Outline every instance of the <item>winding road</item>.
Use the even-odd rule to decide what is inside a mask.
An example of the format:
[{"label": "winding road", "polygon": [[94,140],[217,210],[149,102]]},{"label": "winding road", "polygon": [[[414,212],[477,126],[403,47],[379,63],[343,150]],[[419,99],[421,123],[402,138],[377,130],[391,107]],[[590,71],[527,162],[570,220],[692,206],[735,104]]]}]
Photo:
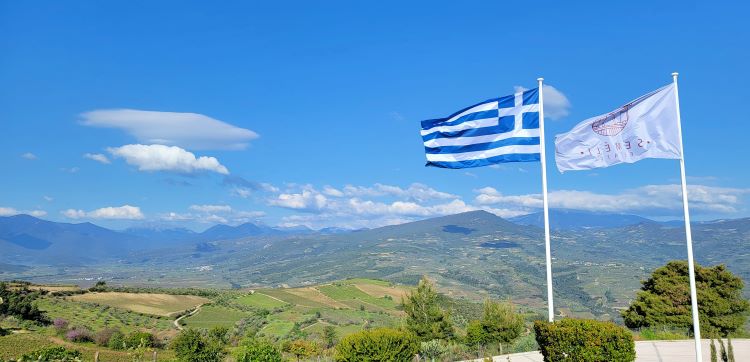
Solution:
[{"label": "winding road", "polygon": [[195,309],[188,313],[182,315],[176,319],[175,319],[173,323],[175,327],[179,330],[183,330],[183,328],[179,322],[184,318],[187,317],[191,316],[195,314],[200,311],[201,307],[205,304],[203,304],[196,306]]}]

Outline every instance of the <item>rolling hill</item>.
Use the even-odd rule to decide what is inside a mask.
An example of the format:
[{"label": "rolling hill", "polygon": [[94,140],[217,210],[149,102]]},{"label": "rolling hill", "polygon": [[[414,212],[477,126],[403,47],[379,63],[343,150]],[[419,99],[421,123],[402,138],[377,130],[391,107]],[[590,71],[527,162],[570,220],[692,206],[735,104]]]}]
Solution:
[{"label": "rolling hill", "polygon": [[[199,236],[167,248],[134,250],[100,259],[66,265],[65,269],[54,266],[32,266],[3,253],[0,257],[0,279],[22,278],[39,282],[71,282],[99,278],[123,285],[225,287],[237,288],[300,287],[356,277],[383,279],[396,283],[413,284],[423,275],[430,275],[449,296],[479,300],[488,296],[508,298],[532,308],[543,308],[546,300],[543,232],[539,227],[514,223],[483,211],[476,211],[361,231],[325,234],[318,232],[287,233],[244,227],[245,233],[235,234],[227,228],[215,229],[213,236],[200,241]],[[558,313],[616,319],[616,309],[627,305],[651,270],[669,260],[686,258],[684,232],[682,228],[654,222],[626,223],[622,225],[555,229],[552,236],[553,272]],[[723,263],[746,280],[750,280],[750,218],[694,224],[694,245],[697,262],[710,265]],[[35,254],[52,248],[38,250],[3,241],[0,251],[13,246],[17,253]],[[40,232],[32,233],[33,227],[25,234],[55,243],[59,240]],[[113,239],[126,234],[113,232]],[[44,245],[32,240],[27,245]]]}]

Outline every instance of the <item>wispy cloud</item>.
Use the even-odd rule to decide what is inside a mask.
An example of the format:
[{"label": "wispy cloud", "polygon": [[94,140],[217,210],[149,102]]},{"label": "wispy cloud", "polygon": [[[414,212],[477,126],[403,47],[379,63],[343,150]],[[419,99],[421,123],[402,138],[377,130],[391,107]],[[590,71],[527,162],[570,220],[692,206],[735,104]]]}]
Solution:
[{"label": "wispy cloud", "polygon": [[62,215],[68,218],[73,219],[89,218],[96,219],[110,219],[133,220],[137,220],[144,219],[144,216],[139,207],[127,205],[116,207],[105,207],[86,212],[86,211],[78,209],[69,209],[61,211]]},{"label": "wispy cloud", "polygon": [[263,211],[254,211],[236,210],[229,205],[191,205],[186,213],[174,212],[163,214],[159,217],[164,221],[175,221],[179,222],[190,221],[203,223],[239,224],[254,221],[266,215]]},{"label": "wispy cloud", "polygon": [[109,159],[103,154],[98,154],[100,153],[94,154],[90,153],[86,153],[82,156],[85,158],[93,160],[103,164],[109,164],[111,163]]},{"label": "wispy cloud", "polygon": [[38,158],[36,155],[30,152],[26,152],[21,155],[22,158],[29,160],[37,160]]},{"label": "wispy cloud", "polygon": [[119,147],[108,148],[107,151],[115,157],[121,157],[129,164],[137,166],[140,171],[161,171],[181,173],[187,174],[206,171],[222,174],[229,174],[228,168],[220,164],[216,158],[204,156],[197,157],[192,153],[176,146],[131,144]]},{"label": "wispy cloud", "polygon": [[83,125],[99,127],[118,128],[123,130],[135,137],[140,143],[177,146],[188,149],[202,150],[221,149],[238,150],[245,149],[251,140],[258,138],[256,133],[248,129],[238,127],[204,115],[195,113],[187,113],[148,111],[129,109],[106,109],[87,112],[81,115]]},{"label": "wispy cloud", "polygon": [[[553,191],[549,193],[550,207],[603,212],[629,212],[642,214],[647,216],[670,215],[678,215],[682,208],[681,191],[681,186],[676,184],[667,185],[648,185],[623,191],[616,194],[605,194],[588,191],[568,190]],[[750,189],[717,187],[701,185],[689,185],[688,192],[690,209],[695,212],[729,214],[738,212],[743,205],[742,198],[750,193]],[[508,207],[517,207],[523,210],[538,209],[542,207],[541,194],[511,195],[505,195],[490,187],[477,190],[476,203],[480,205],[504,205]]]}]

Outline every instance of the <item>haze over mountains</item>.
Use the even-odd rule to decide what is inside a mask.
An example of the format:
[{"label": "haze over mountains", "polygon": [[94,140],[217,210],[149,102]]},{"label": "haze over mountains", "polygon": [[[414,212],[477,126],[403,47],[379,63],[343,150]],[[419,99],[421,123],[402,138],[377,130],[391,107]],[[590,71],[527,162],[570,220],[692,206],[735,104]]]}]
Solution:
[{"label": "haze over mountains", "polygon": [[[543,230],[535,225],[540,215],[530,215],[509,221],[483,211],[475,211],[403,224],[358,231],[327,230],[315,231],[306,228],[284,229],[249,223],[236,226],[218,225],[199,233],[183,229],[133,228],[122,231],[109,230],[89,223],[71,224],[50,222],[25,215],[0,218],[0,279],[18,278],[34,281],[78,283],[100,277],[114,284],[175,286],[236,287],[303,285],[355,277],[379,278],[402,283],[414,283],[423,275],[428,275],[450,294],[475,299],[490,295],[509,298],[534,308],[544,307],[545,287]],[[684,229],[633,215],[597,214],[555,209],[551,216],[553,226],[552,245],[555,291],[560,301],[560,313],[573,313],[611,317],[634,296],[640,281],[654,268],[669,260],[686,258]],[[750,280],[750,218],[694,224],[696,261],[709,265],[723,263],[746,280]]]}]

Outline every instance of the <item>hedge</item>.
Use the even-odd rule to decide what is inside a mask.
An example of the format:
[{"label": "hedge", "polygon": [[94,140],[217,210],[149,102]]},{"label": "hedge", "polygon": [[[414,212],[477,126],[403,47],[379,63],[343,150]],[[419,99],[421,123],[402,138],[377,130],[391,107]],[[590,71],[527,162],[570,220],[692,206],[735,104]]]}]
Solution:
[{"label": "hedge", "polygon": [[594,320],[576,319],[564,319],[553,323],[541,321],[536,321],[534,327],[536,334],[536,338],[545,362],[556,362],[560,361],[573,362],[631,362],[635,360],[635,345],[632,335],[629,330],[610,322],[603,322]]},{"label": "hedge", "polygon": [[411,361],[419,351],[420,345],[416,337],[408,332],[386,328],[378,328],[380,329],[367,330],[352,334],[343,338],[336,347],[335,356],[335,360],[341,362],[376,362],[385,361],[402,362]]}]

